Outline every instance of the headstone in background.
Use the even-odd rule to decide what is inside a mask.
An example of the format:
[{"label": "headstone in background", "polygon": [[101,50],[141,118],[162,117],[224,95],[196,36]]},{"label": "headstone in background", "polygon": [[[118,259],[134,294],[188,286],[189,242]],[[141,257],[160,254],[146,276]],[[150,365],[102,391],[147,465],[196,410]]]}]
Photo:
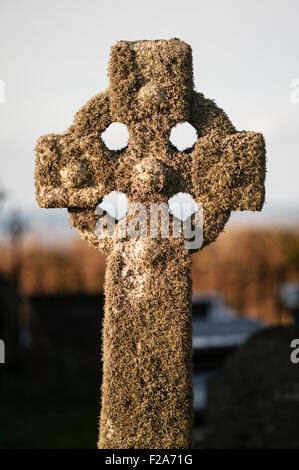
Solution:
[{"label": "headstone in background", "polygon": [[233,354],[224,367],[216,376],[209,380],[208,387],[207,426],[207,443],[209,448],[257,449],[280,448],[290,449],[294,448],[299,449],[299,363],[292,363],[291,355],[294,350],[291,346],[293,340],[299,337],[299,325],[295,326],[280,326],[265,329],[255,334]]}]

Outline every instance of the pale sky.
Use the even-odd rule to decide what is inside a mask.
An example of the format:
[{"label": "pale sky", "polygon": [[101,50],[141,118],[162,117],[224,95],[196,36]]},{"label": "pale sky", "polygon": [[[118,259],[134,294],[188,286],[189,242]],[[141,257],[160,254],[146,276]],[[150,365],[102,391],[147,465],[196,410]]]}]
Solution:
[{"label": "pale sky", "polygon": [[[7,204],[24,210],[37,207],[34,197],[33,175],[34,169],[34,150],[36,139],[42,134],[63,132],[70,124],[76,111],[90,98],[108,86],[107,67],[111,45],[120,40],[156,39],[178,37],[193,47],[194,78],[196,90],[215,100],[227,113],[237,129],[260,131],[265,135],[268,155],[267,193],[266,198],[268,207],[277,205],[298,207],[299,197],[298,181],[299,167],[299,104],[291,101],[291,82],[296,80],[299,89],[299,0],[211,0],[207,1],[189,0],[125,0],[96,1],[89,0],[0,0],[0,79],[5,81],[5,103],[0,103],[0,125],[1,183],[9,192],[9,200]],[[299,102],[299,90],[296,96]]]}]

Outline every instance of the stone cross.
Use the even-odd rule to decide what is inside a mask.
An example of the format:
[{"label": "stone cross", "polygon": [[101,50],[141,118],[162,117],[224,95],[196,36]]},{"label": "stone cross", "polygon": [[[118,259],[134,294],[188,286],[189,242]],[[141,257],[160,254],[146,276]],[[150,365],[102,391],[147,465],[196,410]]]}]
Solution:
[{"label": "stone cross", "polygon": [[[37,201],[42,208],[68,208],[71,223],[90,244],[108,253],[105,283],[105,313],[103,331],[103,376],[101,405],[99,448],[190,448],[192,444],[192,430],[193,402],[192,379],[191,250],[185,247],[183,240],[173,238],[102,238],[95,232],[99,216],[95,209],[104,196],[113,191],[125,193],[130,203],[165,203],[176,193],[189,193],[195,201],[203,204],[203,247],[213,242],[223,229],[232,210],[261,210],[264,201],[265,147],[262,135],[254,132],[237,132],[224,112],[212,101],[193,90],[192,55],[190,46],[177,39],[153,41],[119,42],[112,47],[109,68],[110,85],[108,89],[92,98],[76,115],[73,123],[63,135],[51,134],[39,137],[36,148],[36,167],[35,176]],[[110,151],[99,137],[112,122],[122,122],[129,129],[129,144],[121,151]],[[193,147],[182,152],[177,150],[169,141],[171,129],[180,122],[188,122],[197,130],[198,139]]]}]

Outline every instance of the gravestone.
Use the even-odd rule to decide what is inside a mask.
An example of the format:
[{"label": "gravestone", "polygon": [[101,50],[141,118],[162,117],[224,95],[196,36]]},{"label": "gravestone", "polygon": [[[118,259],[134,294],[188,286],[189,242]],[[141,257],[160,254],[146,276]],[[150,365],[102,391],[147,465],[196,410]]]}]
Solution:
[{"label": "gravestone", "polygon": [[[50,134],[39,138],[36,148],[36,197],[41,208],[68,208],[71,223],[90,244],[108,254],[105,285],[105,315],[103,331],[103,377],[99,448],[190,448],[192,443],[192,378],[191,255],[194,251],[183,237],[153,238],[148,234],[139,238],[119,237],[119,229],[135,217],[130,213],[116,225],[112,236],[102,236],[98,229],[99,219],[105,216],[105,224],[110,222],[109,216],[96,210],[103,197],[114,191],[124,193],[130,203],[142,203],[147,209],[152,204],[167,204],[170,198],[178,193],[188,193],[199,204],[203,205],[203,247],[212,242],[223,229],[232,210],[261,210],[264,201],[265,149],[262,135],[254,132],[237,132],[224,112],[212,101],[193,90],[192,55],[190,46],[177,39],[152,41],[118,42],[112,47],[109,68],[110,85],[108,89],[94,97],[76,114],[74,122],[63,135]],[[179,152],[169,141],[171,129],[180,122],[188,122],[196,129],[198,138],[194,147]],[[122,122],[129,129],[129,144],[119,151],[108,150],[100,136],[112,122]],[[174,216],[170,223],[172,228],[178,223]],[[161,230],[164,223],[158,221]]]},{"label": "gravestone", "polygon": [[292,362],[291,354],[295,352],[291,347],[293,340],[298,339],[297,348],[299,344],[299,326],[279,326],[265,329],[255,334],[242,346],[234,353],[220,372],[208,382],[208,388],[207,423],[208,427],[207,438],[209,448],[257,449],[283,449],[299,448],[299,363]]}]

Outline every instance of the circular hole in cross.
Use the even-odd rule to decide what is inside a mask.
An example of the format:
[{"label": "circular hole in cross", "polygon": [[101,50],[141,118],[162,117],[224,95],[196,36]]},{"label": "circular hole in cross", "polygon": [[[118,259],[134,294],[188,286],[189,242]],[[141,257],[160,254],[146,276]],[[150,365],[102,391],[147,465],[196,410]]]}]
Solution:
[{"label": "circular hole in cross", "polygon": [[192,197],[189,193],[183,193],[181,192],[176,194],[168,200],[169,212],[175,217],[182,221],[185,221],[195,213],[198,211],[198,207],[196,203]]},{"label": "circular hole in cross", "polygon": [[102,211],[106,212],[112,217],[117,220],[120,220],[124,218],[128,212],[128,200],[126,195],[121,192],[113,191],[103,197],[102,201],[98,204],[96,208],[96,212],[98,215],[102,215]]},{"label": "circular hole in cross", "polygon": [[102,140],[108,149],[114,151],[119,151],[124,149],[128,145],[129,137],[129,133],[127,128],[124,124],[117,122],[112,122],[101,135]]},{"label": "circular hole in cross", "polygon": [[171,144],[176,147],[179,151],[183,151],[191,149],[194,145],[198,138],[196,129],[192,125],[187,122],[183,122],[178,124],[171,129],[170,140]]}]

